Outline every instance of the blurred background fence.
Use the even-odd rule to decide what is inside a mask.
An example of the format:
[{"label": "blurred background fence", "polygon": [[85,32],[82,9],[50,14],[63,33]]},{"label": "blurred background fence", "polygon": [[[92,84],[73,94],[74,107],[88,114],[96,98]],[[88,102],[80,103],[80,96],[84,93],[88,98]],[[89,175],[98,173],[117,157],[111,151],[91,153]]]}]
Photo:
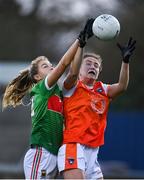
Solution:
[{"label": "blurred background fence", "polygon": [[[105,145],[101,147],[100,151],[99,158],[105,177],[110,178],[144,178],[144,145],[143,141],[144,133],[144,74],[143,66],[144,52],[144,38],[143,34],[144,30],[144,4],[143,0],[108,0],[68,0],[17,0],[0,0],[0,110],[3,95],[5,88],[8,83],[20,70],[25,68],[34,58],[40,55],[44,55],[48,57],[53,64],[57,63],[66,50],[75,39],[79,33],[87,18],[92,17],[96,17],[101,14],[105,13],[114,15],[119,19],[121,26],[121,31],[119,37],[115,40],[107,42],[100,41],[94,37],[89,41],[85,51],[95,52],[101,54],[103,61],[103,71],[98,78],[106,83],[115,83],[118,79],[121,61],[120,53],[115,45],[117,41],[124,43],[130,35],[137,40],[136,50],[130,64],[130,81],[129,86],[126,92],[111,103],[108,119],[108,124],[105,136]],[[31,127],[30,110],[29,106],[24,107],[20,106],[15,109],[9,108],[3,112],[0,112],[0,178],[23,178],[23,159],[26,151],[29,146],[29,139]]]}]

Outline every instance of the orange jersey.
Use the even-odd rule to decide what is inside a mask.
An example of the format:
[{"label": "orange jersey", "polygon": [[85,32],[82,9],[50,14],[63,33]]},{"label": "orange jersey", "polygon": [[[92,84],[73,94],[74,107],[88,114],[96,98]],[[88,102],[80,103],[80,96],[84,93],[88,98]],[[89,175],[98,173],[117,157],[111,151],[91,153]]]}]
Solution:
[{"label": "orange jersey", "polygon": [[90,89],[83,84],[83,83],[79,81],[73,94],[69,97],[64,97],[64,108],[65,126],[63,144],[75,142],[86,145],[90,147],[97,147],[103,144],[104,144],[104,133],[106,126],[106,122],[107,114],[109,103],[109,99],[106,94],[101,82],[96,82],[93,88],[94,89]]}]

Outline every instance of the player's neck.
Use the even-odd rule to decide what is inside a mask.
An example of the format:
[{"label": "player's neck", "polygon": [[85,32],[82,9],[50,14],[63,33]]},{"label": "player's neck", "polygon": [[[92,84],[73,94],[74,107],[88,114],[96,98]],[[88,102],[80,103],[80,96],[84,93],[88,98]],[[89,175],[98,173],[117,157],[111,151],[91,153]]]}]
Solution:
[{"label": "player's neck", "polygon": [[96,81],[95,80],[95,79],[86,78],[82,80],[82,81],[85,85],[89,87],[93,87]]}]

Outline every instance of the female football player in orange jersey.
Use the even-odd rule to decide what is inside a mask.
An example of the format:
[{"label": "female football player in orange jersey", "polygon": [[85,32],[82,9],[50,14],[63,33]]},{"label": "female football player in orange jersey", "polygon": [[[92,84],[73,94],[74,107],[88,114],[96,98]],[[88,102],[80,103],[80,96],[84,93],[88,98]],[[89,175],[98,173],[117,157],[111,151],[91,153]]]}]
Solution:
[{"label": "female football player in orange jersey", "polygon": [[[118,46],[122,55],[122,63],[118,82],[114,84],[105,84],[97,80],[99,74],[102,69],[102,60],[100,56],[96,54],[88,53],[84,54],[82,63],[79,74],[79,78],[72,82],[71,79],[71,74],[69,73],[64,82],[63,90],[64,100],[63,99],[64,107],[65,129],[64,131],[63,144],[59,150],[58,157],[58,163],[59,171],[63,173],[65,179],[103,179],[103,175],[99,164],[97,160],[98,152],[100,146],[104,144],[104,134],[106,126],[107,120],[107,114],[110,101],[126,90],[128,85],[129,79],[129,64],[130,58],[135,48],[136,41],[130,38],[127,44],[122,47],[119,43]],[[75,62],[73,62],[73,66],[76,66]]]}]

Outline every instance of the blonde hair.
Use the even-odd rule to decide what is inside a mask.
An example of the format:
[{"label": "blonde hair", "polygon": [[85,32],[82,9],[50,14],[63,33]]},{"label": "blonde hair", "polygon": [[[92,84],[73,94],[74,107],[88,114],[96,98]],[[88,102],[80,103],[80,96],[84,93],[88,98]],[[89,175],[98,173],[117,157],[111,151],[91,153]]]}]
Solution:
[{"label": "blonde hair", "polygon": [[16,107],[18,105],[22,104],[22,99],[26,94],[32,87],[37,82],[34,78],[34,74],[35,76],[38,72],[38,66],[39,62],[46,58],[47,57],[41,56],[38,57],[32,61],[30,67],[27,68],[21,71],[20,71],[19,75],[15,78],[7,85],[3,98],[2,105],[3,109],[7,107],[7,106],[11,106]]},{"label": "blonde hair", "polygon": [[83,58],[84,59],[88,57],[92,57],[96,59],[97,59],[100,64],[100,72],[102,69],[102,59],[100,55],[95,53],[84,53]]}]

